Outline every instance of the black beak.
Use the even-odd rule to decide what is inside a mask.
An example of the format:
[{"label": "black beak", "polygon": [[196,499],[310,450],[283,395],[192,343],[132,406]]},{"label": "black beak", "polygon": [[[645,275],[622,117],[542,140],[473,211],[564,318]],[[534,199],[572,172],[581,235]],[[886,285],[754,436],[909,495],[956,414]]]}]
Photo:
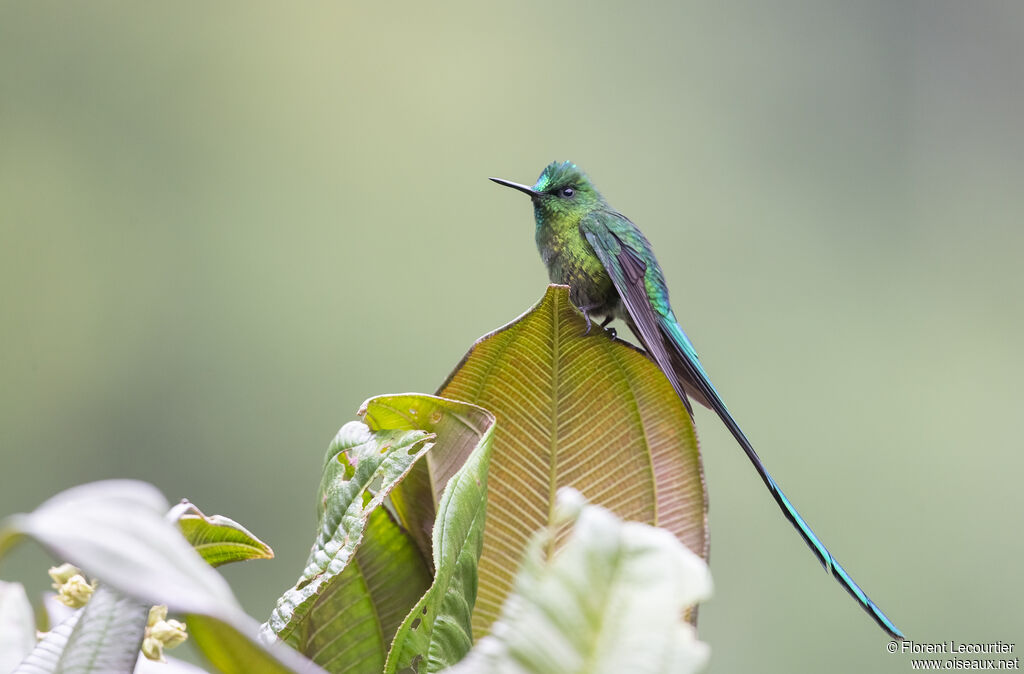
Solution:
[{"label": "black beak", "polygon": [[531,197],[535,197],[539,196],[539,193],[535,191],[532,187],[517,183],[498,178],[491,177],[490,180],[498,184],[518,190],[531,196]]}]

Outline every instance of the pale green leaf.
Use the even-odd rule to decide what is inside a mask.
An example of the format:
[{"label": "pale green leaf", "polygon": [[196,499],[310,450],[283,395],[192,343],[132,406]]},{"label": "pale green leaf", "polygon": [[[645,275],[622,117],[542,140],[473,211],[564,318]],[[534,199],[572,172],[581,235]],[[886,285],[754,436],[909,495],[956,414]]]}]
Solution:
[{"label": "pale green leaf", "polygon": [[552,554],[548,553],[556,528],[545,529],[532,539],[518,573],[513,594],[508,597],[490,635],[481,639],[470,654],[447,674],[621,674],[683,674],[699,670],[708,659],[708,648],[696,640],[694,628],[683,620],[684,610],[711,594],[710,576],[705,562],[687,549],[670,532],[641,523],[624,522],[604,508],[582,504],[578,492],[562,492],[562,501],[573,501],[573,526],[563,546]]}]

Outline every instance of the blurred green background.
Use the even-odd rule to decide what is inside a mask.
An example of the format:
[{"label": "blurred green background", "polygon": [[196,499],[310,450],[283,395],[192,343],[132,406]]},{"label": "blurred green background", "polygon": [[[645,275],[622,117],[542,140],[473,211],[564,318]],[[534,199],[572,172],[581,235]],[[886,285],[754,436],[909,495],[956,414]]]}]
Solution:
[{"label": "blurred green background", "polygon": [[[0,17],[0,514],[26,510],[71,484],[117,476],[151,480],[170,497],[237,518],[274,546],[277,560],[224,569],[246,607],[261,620],[300,572],[314,529],[314,495],[326,445],[365,397],[384,392],[433,391],[476,337],[514,318],[541,296],[547,279],[533,244],[532,212],[525,198],[487,182],[491,174],[528,183],[554,158],[578,161],[612,203],[645,229],[667,274],[675,307],[713,378],[771,470],[837,557],[908,636],[918,641],[1018,641],[1024,634],[1021,581],[1024,448],[1020,440],[1024,274],[1024,5],[1014,2],[724,3],[324,3],[286,9],[254,4],[2,3]],[[908,671],[908,658],[885,653],[886,637],[818,566],[715,417],[698,412],[711,501],[713,599],[701,609],[700,636],[712,645],[711,672]],[[4,575],[46,585],[43,553],[25,546],[4,564]]]}]

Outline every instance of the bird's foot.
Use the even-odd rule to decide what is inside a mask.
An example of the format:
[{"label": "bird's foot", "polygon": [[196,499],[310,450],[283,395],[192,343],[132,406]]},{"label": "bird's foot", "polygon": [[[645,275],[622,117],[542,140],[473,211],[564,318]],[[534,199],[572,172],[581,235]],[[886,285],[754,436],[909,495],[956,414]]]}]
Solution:
[{"label": "bird's foot", "polygon": [[[579,307],[579,311],[582,313],[586,323],[586,329],[582,336],[588,336],[591,332],[593,328],[593,321],[590,313],[596,309],[600,309],[603,305],[596,304]],[[611,333],[613,339],[617,334],[615,330],[607,328],[614,318],[614,315],[608,315],[598,324],[601,329]]]},{"label": "bird's foot", "polygon": [[589,305],[581,307],[577,307],[582,314],[586,322],[586,329],[583,334],[584,337],[590,334],[592,327],[592,321],[590,316],[590,312],[598,307],[598,305]]}]

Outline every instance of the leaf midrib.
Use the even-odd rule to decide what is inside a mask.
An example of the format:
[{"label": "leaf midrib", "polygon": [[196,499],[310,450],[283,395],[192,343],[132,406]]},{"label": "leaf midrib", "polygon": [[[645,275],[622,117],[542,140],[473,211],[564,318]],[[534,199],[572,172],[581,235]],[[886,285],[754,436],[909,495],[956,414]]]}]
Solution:
[{"label": "leaf midrib", "polygon": [[[561,310],[559,299],[556,294],[551,313],[552,333],[552,350],[553,358],[551,374],[550,412],[549,419],[550,430],[549,439],[549,491],[548,498],[549,508],[547,522],[548,527],[553,526],[556,508],[558,439],[558,417],[559,399],[558,392],[560,381],[561,360],[560,339],[560,322],[559,317]],[[546,556],[549,560],[554,552],[555,540],[556,536],[550,536],[546,546]]]}]

